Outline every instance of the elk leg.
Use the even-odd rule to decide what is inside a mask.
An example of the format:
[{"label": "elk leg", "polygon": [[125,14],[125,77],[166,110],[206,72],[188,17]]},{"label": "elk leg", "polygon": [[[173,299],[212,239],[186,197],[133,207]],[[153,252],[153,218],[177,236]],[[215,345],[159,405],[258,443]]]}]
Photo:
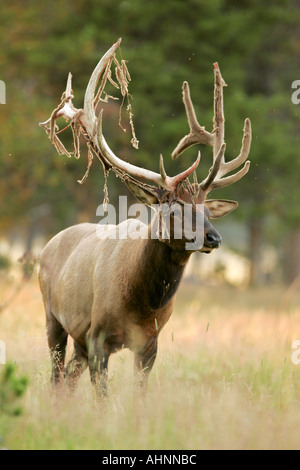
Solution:
[{"label": "elk leg", "polygon": [[66,367],[65,378],[68,385],[71,391],[74,392],[76,388],[79,379],[81,375],[87,366],[87,353],[78,343],[74,341],[74,351],[71,359]]},{"label": "elk leg", "polygon": [[105,346],[104,335],[100,334],[97,338],[90,338],[89,344],[88,359],[88,363],[90,374],[91,381],[96,393],[97,398],[107,395],[108,361],[110,353]]},{"label": "elk leg", "polygon": [[156,358],[157,352],[157,337],[153,337],[146,345],[142,350],[135,352],[134,363],[135,372],[137,379],[137,386],[141,389],[144,394],[147,390],[148,378],[154,364]]},{"label": "elk leg", "polygon": [[52,368],[51,382],[56,385],[62,382],[63,376],[65,356],[66,351],[67,339],[68,335],[60,323],[56,319],[51,313],[47,320],[47,328],[48,344],[50,349]]}]

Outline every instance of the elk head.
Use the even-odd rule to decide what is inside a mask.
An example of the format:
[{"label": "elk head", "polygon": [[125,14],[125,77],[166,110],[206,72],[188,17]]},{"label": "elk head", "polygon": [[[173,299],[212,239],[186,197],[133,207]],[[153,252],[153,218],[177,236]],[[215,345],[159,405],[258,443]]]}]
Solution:
[{"label": "elk head", "polygon": [[[195,229],[197,216],[203,219],[204,237],[202,246],[195,245],[192,251],[210,252],[221,244],[221,238],[208,220],[221,217],[236,209],[238,202],[219,199],[206,199],[211,190],[229,185],[239,180],[248,172],[250,162],[246,160],[249,153],[251,141],[251,129],[250,120],[246,118],[240,154],[233,160],[225,162],[223,95],[223,88],[226,84],[222,78],[218,64],[214,63],[214,107],[213,132],[208,132],[198,123],[190,95],[188,82],[183,82],[183,98],[190,130],[189,134],[182,138],[171,155],[174,160],[191,145],[204,144],[213,147],[213,163],[206,178],[201,183],[197,183],[196,170],[200,161],[200,151],[194,164],[184,171],[172,177],[166,174],[162,156],[160,156],[160,169],[159,173],[133,165],[117,157],[108,145],[102,131],[102,110],[97,113],[107,79],[118,86],[111,78],[111,65],[116,64],[116,75],[124,99],[128,92],[128,82],[130,78],[125,62],[119,63],[116,58],[115,53],[121,42],[120,38],[106,53],[99,62],[91,76],[86,90],[83,109],[76,109],[72,102],[71,74],[69,74],[67,85],[60,104],[52,113],[50,119],[40,124],[46,131],[59,153],[69,154],[57,136],[55,122],[60,117],[70,120],[74,138],[74,149],[75,157],[79,158],[79,135],[83,135],[87,142],[89,159],[87,174],[94,154],[100,159],[106,171],[113,170],[125,183],[139,201],[147,205],[156,205],[159,215],[161,206],[168,207],[171,220],[170,233],[163,235],[163,225],[159,223],[158,230],[160,241],[170,243],[172,248],[181,249],[186,241],[195,242]],[[186,207],[190,207],[192,216],[189,227],[185,227],[184,237],[179,241],[175,235],[175,222],[181,215],[181,219]],[[228,176],[224,176],[243,165],[242,169]],[[192,184],[188,179],[192,174],[194,175]],[[136,147],[137,142],[134,134],[133,143]]]}]

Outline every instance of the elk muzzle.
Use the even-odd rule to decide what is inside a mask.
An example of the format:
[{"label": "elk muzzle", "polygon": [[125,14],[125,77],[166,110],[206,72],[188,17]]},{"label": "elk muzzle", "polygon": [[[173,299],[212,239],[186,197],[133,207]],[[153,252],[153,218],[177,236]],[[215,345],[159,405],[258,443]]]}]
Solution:
[{"label": "elk muzzle", "polygon": [[219,248],[222,242],[222,239],[220,235],[215,230],[211,230],[213,231],[208,232],[205,237],[205,241],[204,245],[208,246],[210,248]]},{"label": "elk muzzle", "polygon": [[211,253],[213,249],[219,248],[222,242],[222,238],[220,235],[207,220],[205,225],[208,225],[208,227],[205,227],[204,240],[202,248],[198,251],[205,253]]}]

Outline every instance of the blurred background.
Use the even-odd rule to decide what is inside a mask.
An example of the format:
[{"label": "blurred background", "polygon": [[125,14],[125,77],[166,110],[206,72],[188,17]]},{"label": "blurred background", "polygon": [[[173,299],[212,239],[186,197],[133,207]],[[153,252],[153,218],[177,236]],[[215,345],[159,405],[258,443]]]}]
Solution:
[{"label": "blurred background", "polygon": [[[292,82],[300,78],[300,1],[273,0],[267,4],[257,0],[170,0],[145,2],[138,0],[67,0],[54,2],[30,0],[23,2],[12,0],[1,7],[0,49],[0,79],[6,83],[6,104],[0,104],[0,269],[4,272],[26,251],[33,251],[37,256],[49,238],[62,229],[77,222],[97,221],[96,210],[103,200],[104,177],[100,162],[94,161],[89,177],[81,186],[77,182],[86,172],[87,156],[83,151],[80,160],[59,156],[38,123],[46,120],[59,103],[69,71],[73,74],[74,106],[82,108],[84,92],[90,75],[99,59],[119,37],[123,37],[121,49],[132,79],[130,87],[136,135],[140,143],[138,151],[130,146],[130,132],[124,133],[118,125],[119,103],[111,100],[105,105],[104,132],[111,147],[119,157],[158,172],[159,154],[163,153],[167,173],[173,175],[183,170],[195,160],[197,149],[193,147],[174,162],[169,155],[188,129],[182,98],[181,87],[184,80],[188,80],[199,123],[212,131],[213,103],[213,63],[217,61],[228,87],[224,89],[226,157],[228,161],[238,155],[241,144],[244,119],[248,116],[252,120],[253,137],[250,155],[251,165],[248,175],[233,186],[212,193],[212,197],[235,199],[241,204],[236,212],[214,224],[224,238],[223,248],[208,256],[194,255],[187,271],[187,277],[213,283],[226,283],[242,286],[267,284],[296,286],[300,278],[300,209],[299,205],[300,143],[300,106],[292,103]],[[117,204],[119,194],[129,194],[125,186],[111,173],[108,180],[109,199],[112,204]],[[201,147],[202,161],[197,173],[199,181],[205,177],[211,164],[211,148]],[[66,147],[72,149],[71,135],[67,130],[62,138]]]}]

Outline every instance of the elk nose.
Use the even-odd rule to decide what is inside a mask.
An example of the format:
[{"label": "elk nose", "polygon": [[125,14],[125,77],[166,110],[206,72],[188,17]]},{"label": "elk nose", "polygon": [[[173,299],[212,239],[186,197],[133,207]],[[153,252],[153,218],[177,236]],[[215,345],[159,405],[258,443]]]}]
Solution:
[{"label": "elk nose", "polygon": [[220,235],[216,232],[209,232],[206,234],[206,238],[205,243],[211,248],[217,248],[221,245],[222,241],[222,239]]}]

